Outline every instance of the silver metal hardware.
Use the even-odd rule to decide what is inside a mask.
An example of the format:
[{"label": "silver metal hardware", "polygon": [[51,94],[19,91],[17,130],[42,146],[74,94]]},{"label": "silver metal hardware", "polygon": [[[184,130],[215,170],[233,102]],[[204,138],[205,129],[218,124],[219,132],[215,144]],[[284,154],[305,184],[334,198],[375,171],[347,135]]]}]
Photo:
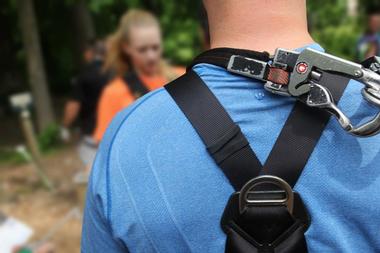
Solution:
[{"label": "silver metal hardware", "polygon": [[268,81],[267,81],[264,86],[265,90],[266,90],[277,95],[286,96],[290,96],[289,92],[288,94],[287,86],[282,85],[278,84]]},{"label": "silver metal hardware", "polygon": [[[280,178],[275,176],[265,175],[254,178],[246,184],[242,188],[239,195],[239,207],[240,213],[243,213],[247,207],[252,206],[263,206],[282,205],[287,207],[289,213],[293,213],[294,198],[294,194],[291,187],[287,182]],[[272,185],[276,186],[280,190],[268,191],[262,191],[254,190],[255,186],[256,187],[260,185]],[[252,196],[261,196],[257,198],[252,198]]]},{"label": "silver metal hardware", "polygon": [[[236,55],[232,56],[228,65],[228,71],[267,82],[263,87],[268,91],[281,96],[291,96],[307,104],[308,106],[320,108],[326,110],[332,114],[337,118],[339,123],[344,130],[356,136],[365,137],[374,135],[380,133],[380,112],[371,120],[359,126],[353,126],[350,120],[337,106],[330,92],[326,87],[323,87],[318,83],[326,72],[338,75],[342,75],[348,78],[358,81],[363,84],[362,95],[366,101],[380,108],[380,57],[375,57],[368,59],[361,65],[332,55],[308,48],[299,53],[294,51],[278,48],[273,56],[273,60],[269,63]],[[269,67],[280,68],[290,72],[289,82],[288,85],[282,85],[265,80],[265,76],[266,72]]]},{"label": "silver metal hardware", "polygon": [[[288,90],[290,94],[295,97],[298,97],[309,92],[310,88],[308,84],[310,79],[310,75],[311,71],[317,70],[335,73],[356,79],[362,76],[361,73],[363,70],[362,65],[351,62],[329,54],[317,51],[313,49],[307,48],[300,53],[296,63],[295,71],[292,72],[290,77]],[[307,65],[307,69],[304,71],[297,71],[297,67],[304,63],[308,64]]]},{"label": "silver metal hardware", "polygon": [[[353,62],[348,61],[332,55],[308,48],[299,53],[293,52],[293,58],[298,56],[296,60],[293,64],[293,71],[291,71],[287,92],[292,96],[302,101],[299,97],[307,95],[306,103],[308,106],[321,108],[326,110],[335,116],[343,129],[353,135],[361,137],[365,137],[372,136],[380,132],[380,112],[371,120],[359,126],[353,126],[350,120],[337,106],[328,89],[318,84],[324,72],[342,75],[360,82],[364,85],[362,92],[362,96],[371,104],[380,107],[380,89],[379,58],[375,58],[372,64],[371,60],[367,61],[369,68],[365,68],[361,65]],[[276,54],[282,54],[283,49],[279,49]],[[287,55],[292,55],[287,50]]]},{"label": "silver metal hardware", "polygon": [[237,55],[233,55],[230,59],[227,68],[228,71],[234,73],[238,74],[252,78],[264,81],[265,71],[268,64],[269,63],[249,58],[244,57]]},{"label": "silver metal hardware", "polygon": [[293,63],[298,59],[299,55],[299,53],[294,51],[278,48],[277,50],[276,48],[275,54],[273,58],[272,66],[275,67],[279,68],[286,69]]},{"label": "silver metal hardware", "polygon": [[316,82],[320,81],[320,80],[322,76],[322,74],[316,71],[312,71],[310,76],[311,80],[316,81]]},{"label": "silver metal hardware", "polygon": [[358,126],[353,126],[350,120],[336,105],[331,94],[327,88],[315,83],[309,83],[310,91],[306,100],[306,104],[311,107],[317,107],[326,110],[336,117],[339,123],[344,130],[355,136],[361,137],[368,136],[372,136],[378,134],[380,131],[380,112],[370,121],[362,125]]}]

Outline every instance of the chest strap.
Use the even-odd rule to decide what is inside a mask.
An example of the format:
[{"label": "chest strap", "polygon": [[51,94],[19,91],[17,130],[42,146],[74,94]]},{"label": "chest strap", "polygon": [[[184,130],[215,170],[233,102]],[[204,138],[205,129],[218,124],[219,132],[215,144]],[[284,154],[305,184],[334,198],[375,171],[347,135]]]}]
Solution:
[{"label": "chest strap", "polygon": [[133,95],[136,99],[148,93],[150,91],[149,90],[141,80],[135,71],[131,71],[126,74],[125,74],[123,78],[126,84],[131,91]]}]

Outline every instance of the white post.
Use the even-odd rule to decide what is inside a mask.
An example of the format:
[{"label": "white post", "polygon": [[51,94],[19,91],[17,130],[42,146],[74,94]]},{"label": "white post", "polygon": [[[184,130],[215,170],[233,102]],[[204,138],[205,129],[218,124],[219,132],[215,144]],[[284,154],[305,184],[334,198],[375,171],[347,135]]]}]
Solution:
[{"label": "white post", "polygon": [[45,173],[43,167],[41,160],[41,156],[36,136],[30,115],[29,107],[31,106],[32,102],[32,97],[30,93],[21,93],[10,96],[10,102],[12,106],[19,114],[22,128],[26,142],[31,154],[30,157],[25,149],[17,149],[26,159],[32,163],[41,181],[46,188],[53,191],[53,185]]},{"label": "white post", "polygon": [[356,17],[358,13],[358,0],[347,0],[347,11],[349,16],[352,17]]}]

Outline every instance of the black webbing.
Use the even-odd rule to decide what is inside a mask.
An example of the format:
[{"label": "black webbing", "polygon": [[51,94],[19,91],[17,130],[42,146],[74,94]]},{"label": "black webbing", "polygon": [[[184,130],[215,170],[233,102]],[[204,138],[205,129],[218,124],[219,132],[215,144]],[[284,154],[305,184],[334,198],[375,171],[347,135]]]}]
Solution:
[{"label": "black webbing", "polygon": [[250,148],[247,140],[238,127],[233,121],[214,95],[194,71],[189,70],[186,74],[176,80],[165,86],[166,89],[186,116],[205,144],[208,151],[222,170],[234,188],[239,189],[247,182],[247,178],[251,179],[257,176],[261,169],[261,164],[254,153]]},{"label": "black webbing", "polygon": [[149,90],[140,79],[136,73],[134,72],[136,71],[131,71],[126,74],[125,74],[123,79],[128,86],[134,96],[137,97],[137,98],[142,96],[149,92]]},{"label": "black webbing", "polygon": [[248,50],[241,49],[223,48],[215,48],[204,52],[197,56],[188,67],[187,70],[191,69],[194,65],[202,63],[207,63],[226,68],[228,64],[229,60],[232,55],[240,55],[249,58],[261,61],[267,62],[271,59],[269,53],[265,52],[260,52]]},{"label": "black webbing", "polygon": [[[325,111],[315,108],[311,108],[300,102],[296,103],[287,120],[278,138],[263,167],[261,174],[266,174],[275,175],[287,181],[292,187],[295,185],[320,138],[329,120],[331,115]],[[322,77],[319,83],[330,90],[336,102],[340,99],[349,81],[347,78],[327,73],[323,73]]]},{"label": "black webbing", "polygon": [[[205,144],[209,153],[217,163],[236,190],[240,190],[245,183],[260,174],[268,174],[277,176],[287,181],[290,185],[294,186],[314,149],[330,117],[328,113],[321,110],[310,108],[300,102],[296,103],[285,124],[264,166],[263,167],[250,147],[247,140],[238,127],[233,121],[214,95],[194,71],[189,70],[185,75],[165,86],[166,89],[191,123]],[[245,50],[219,49],[217,54],[212,50],[196,58],[197,63],[209,63],[214,64],[217,58],[219,66],[224,66],[231,55],[241,54],[246,57],[252,57],[244,54]],[[349,80],[339,76],[323,73],[320,84],[328,87],[336,101],[340,99]],[[253,52],[251,54],[264,58],[264,54]]]}]

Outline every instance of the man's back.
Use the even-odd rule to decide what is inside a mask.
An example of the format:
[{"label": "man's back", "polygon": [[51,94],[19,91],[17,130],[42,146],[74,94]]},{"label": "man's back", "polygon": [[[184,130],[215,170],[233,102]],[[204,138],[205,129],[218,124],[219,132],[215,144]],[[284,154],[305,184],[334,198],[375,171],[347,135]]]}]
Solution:
[{"label": "man's back", "polygon": [[[227,201],[233,190],[228,181],[207,152],[203,143],[189,122],[166,91],[161,89],[142,98],[132,107],[119,114],[112,124],[102,143],[91,177],[84,225],[83,252],[124,252],[126,247],[132,252],[224,252],[225,236],[220,227],[220,219]],[[295,188],[301,195],[311,216],[312,224],[306,234],[309,252],[376,252],[380,250],[380,240],[377,233],[380,223],[376,216],[380,207],[380,182],[378,166],[380,162],[380,136],[363,139],[352,137],[343,131],[335,120],[331,119]],[[276,96],[265,91],[262,84],[251,79],[233,75],[216,66],[201,64],[193,68],[213,92],[234,120],[241,128],[261,162],[265,161],[294,104],[293,99]],[[373,110],[359,97],[359,85],[351,82],[339,104],[348,115],[355,115],[354,119],[362,119],[365,115],[372,116]]]}]

